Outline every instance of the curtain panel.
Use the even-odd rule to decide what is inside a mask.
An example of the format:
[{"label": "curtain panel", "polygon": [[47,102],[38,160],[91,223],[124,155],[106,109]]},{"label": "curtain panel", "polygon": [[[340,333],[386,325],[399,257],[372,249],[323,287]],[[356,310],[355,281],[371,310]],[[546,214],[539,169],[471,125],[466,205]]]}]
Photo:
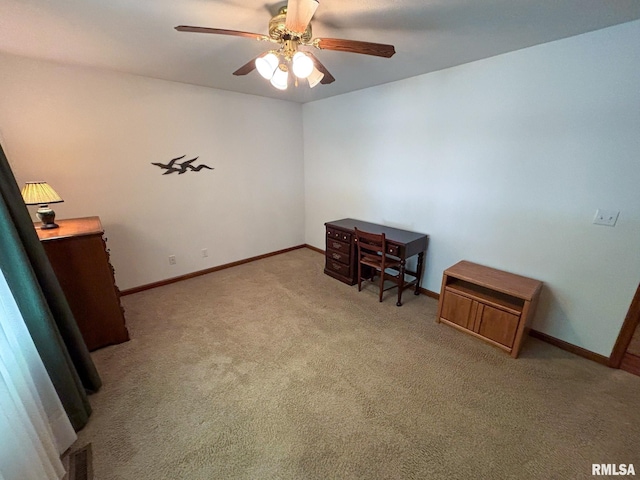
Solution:
[{"label": "curtain panel", "polygon": [[0,271],[0,480],[45,480],[62,478],[65,473],[59,456],[71,446],[77,437],[35,347],[3,274]]},{"label": "curtain panel", "polygon": [[38,237],[14,176],[3,150],[0,145],[0,267],[38,352],[68,416],[75,430],[81,429],[88,420],[91,410],[85,391],[93,392],[100,388],[101,381],[65,297]]}]

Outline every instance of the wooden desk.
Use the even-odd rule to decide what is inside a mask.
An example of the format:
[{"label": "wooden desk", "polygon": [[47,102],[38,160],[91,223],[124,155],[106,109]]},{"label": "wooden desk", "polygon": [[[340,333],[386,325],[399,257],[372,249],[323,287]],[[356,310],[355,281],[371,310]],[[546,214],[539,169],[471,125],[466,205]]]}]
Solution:
[{"label": "wooden desk", "polygon": [[[401,279],[407,274],[415,278],[411,282],[405,282],[403,286],[398,288],[398,295],[397,306],[401,305],[402,292],[411,286],[415,285],[414,294],[418,295],[424,266],[424,256],[426,252],[428,241],[428,235],[348,218],[325,223],[326,229],[326,247],[325,254],[326,260],[324,273],[349,285],[357,284],[357,259],[355,241],[354,228],[376,234],[384,233],[387,241],[387,253],[400,259],[401,263],[400,270]],[[416,271],[406,270],[406,260],[416,255],[418,256]]]},{"label": "wooden desk", "polygon": [[103,230],[99,217],[56,220],[60,228],[42,230],[39,223],[35,225],[39,237],[68,302],[88,349],[92,351],[98,348],[127,341],[129,337],[125,324],[124,313],[120,303],[120,294],[115,284],[113,267],[109,264],[109,255],[103,235]]}]

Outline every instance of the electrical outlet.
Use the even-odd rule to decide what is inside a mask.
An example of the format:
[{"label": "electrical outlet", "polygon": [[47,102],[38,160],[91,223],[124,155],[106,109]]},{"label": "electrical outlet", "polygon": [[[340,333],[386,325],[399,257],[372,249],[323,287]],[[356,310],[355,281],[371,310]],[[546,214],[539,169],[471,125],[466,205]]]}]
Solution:
[{"label": "electrical outlet", "polygon": [[600,225],[609,226],[613,227],[616,223],[620,212],[612,210],[605,210],[597,209],[593,222],[593,224]]},{"label": "electrical outlet", "polygon": [[203,258],[209,257],[208,256],[208,251],[205,247],[203,250],[202,248],[201,254]]},{"label": "electrical outlet", "polygon": [[170,255],[169,258],[169,264],[171,265],[175,265],[176,263],[176,259],[175,255]]}]

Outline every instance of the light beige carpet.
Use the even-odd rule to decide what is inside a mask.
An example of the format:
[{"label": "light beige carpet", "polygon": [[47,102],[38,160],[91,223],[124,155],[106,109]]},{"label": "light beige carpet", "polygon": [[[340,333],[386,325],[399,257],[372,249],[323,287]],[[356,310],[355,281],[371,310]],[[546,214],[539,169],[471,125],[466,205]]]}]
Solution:
[{"label": "light beige carpet", "polygon": [[528,337],[518,360],[493,347],[435,321],[436,300],[406,292],[403,307],[396,307],[393,289],[380,304],[373,284],[362,293],[323,274],[323,256],[306,248],[122,298],[132,341],[93,352],[93,356],[104,382],[103,390],[90,397],[94,412],[87,427],[79,435],[79,446],[91,442],[96,480],[233,479],[591,479],[591,463],[633,463],[640,475],[640,377],[604,367]]}]

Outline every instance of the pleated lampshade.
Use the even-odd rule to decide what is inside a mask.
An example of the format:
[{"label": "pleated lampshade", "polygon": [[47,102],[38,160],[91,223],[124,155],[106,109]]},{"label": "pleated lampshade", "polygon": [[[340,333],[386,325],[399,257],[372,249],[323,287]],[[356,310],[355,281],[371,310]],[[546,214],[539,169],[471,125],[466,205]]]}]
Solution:
[{"label": "pleated lampshade", "polygon": [[27,182],[21,192],[26,205],[38,205],[63,202],[63,199],[56,193],[54,189],[45,182]]}]

